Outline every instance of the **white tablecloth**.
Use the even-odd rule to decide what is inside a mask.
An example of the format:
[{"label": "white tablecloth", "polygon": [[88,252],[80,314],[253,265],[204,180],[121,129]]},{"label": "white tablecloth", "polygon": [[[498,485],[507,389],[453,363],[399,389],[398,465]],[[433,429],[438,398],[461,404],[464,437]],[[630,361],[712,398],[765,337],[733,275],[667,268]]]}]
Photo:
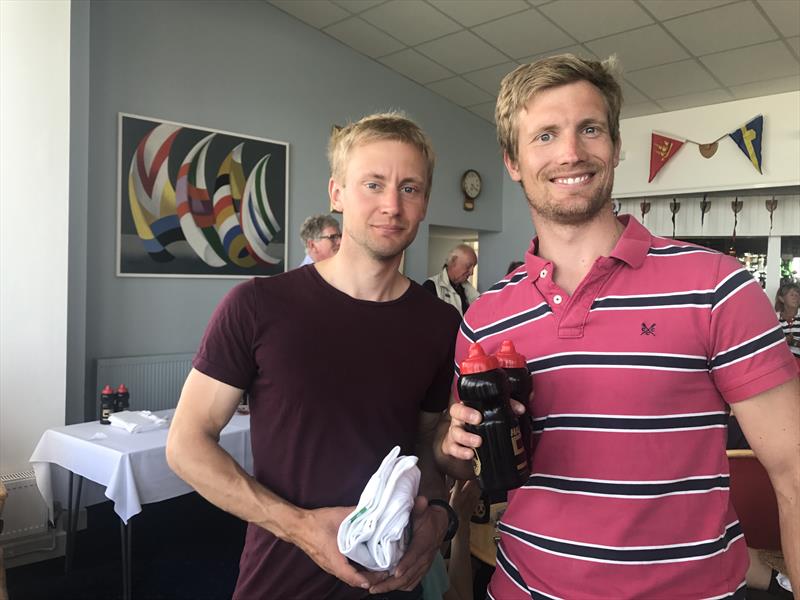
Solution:
[{"label": "white tablecloth", "polygon": [[[50,429],[43,434],[30,459],[36,475],[37,485],[49,508],[53,520],[53,500],[59,500],[65,508],[68,500],[68,484],[70,471],[85,478],[82,493],[81,506],[92,505],[110,498],[114,503],[114,510],[124,522],[140,512],[142,504],[157,502],[191,492],[192,488],[176,476],[167,465],[165,452],[167,428],[141,433],[130,434],[125,430],[95,421]],[[236,414],[220,434],[220,445],[249,473],[253,473],[249,415]],[[155,413],[169,419],[174,411],[168,410]],[[98,439],[97,434],[106,435]]]}]

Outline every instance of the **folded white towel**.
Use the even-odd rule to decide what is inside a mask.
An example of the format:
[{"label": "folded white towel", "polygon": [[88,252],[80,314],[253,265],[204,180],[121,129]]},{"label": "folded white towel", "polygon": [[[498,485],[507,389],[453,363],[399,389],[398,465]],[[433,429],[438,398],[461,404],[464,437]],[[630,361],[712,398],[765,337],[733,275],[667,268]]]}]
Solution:
[{"label": "folded white towel", "polygon": [[372,571],[388,570],[391,575],[405,552],[407,542],[405,534],[418,490],[421,475],[416,456],[399,456],[400,448],[396,445],[383,460],[379,468],[371,477],[361,495],[357,507],[340,525],[337,538],[338,546],[342,554]]},{"label": "folded white towel", "polygon": [[113,413],[109,416],[109,420],[112,426],[122,428],[131,433],[139,433],[161,428],[167,426],[167,420],[154,414],[147,409],[142,411],[124,411]]}]

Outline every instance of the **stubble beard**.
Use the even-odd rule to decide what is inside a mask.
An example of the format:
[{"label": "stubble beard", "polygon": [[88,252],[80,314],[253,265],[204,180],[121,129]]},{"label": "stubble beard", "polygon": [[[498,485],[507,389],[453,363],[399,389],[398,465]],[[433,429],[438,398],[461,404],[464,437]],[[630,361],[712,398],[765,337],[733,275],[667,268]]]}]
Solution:
[{"label": "stubble beard", "polygon": [[[541,198],[535,198],[532,193],[526,187],[524,181],[520,182],[529,205],[535,213],[545,220],[561,225],[579,225],[592,221],[607,206],[611,204],[611,194],[613,187],[613,173],[607,178],[603,185],[595,190],[589,198],[584,200],[577,195],[573,199],[561,200],[556,200],[549,191],[544,192]],[[596,171],[594,176],[605,175],[602,171]]]}]

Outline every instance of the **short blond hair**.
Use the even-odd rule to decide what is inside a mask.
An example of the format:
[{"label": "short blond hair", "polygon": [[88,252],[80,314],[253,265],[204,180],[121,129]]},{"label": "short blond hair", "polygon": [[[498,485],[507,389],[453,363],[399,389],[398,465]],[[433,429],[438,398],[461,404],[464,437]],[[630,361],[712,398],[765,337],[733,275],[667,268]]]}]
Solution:
[{"label": "short blond hair", "polygon": [[333,132],[328,145],[328,157],[332,177],[338,181],[343,182],[350,151],[356,146],[376,141],[399,141],[410,144],[419,150],[425,159],[427,171],[425,197],[429,198],[432,185],[435,156],[429,139],[419,126],[401,112],[389,112],[372,114]]},{"label": "short blond hair", "polygon": [[601,62],[582,59],[571,54],[562,54],[542,59],[533,63],[519,66],[502,80],[497,100],[495,113],[498,141],[502,149],[513,162],[517,162],[518,144],[518,115],[537,94],[546,89],[581,81],[587,81],[597,87],[604,99],[606,105],[608,125],[611,138],[616,146],[619,142],[619,116],[622,104],[622,93],[620,85],[617,80],[618,62],[614,55]]}]

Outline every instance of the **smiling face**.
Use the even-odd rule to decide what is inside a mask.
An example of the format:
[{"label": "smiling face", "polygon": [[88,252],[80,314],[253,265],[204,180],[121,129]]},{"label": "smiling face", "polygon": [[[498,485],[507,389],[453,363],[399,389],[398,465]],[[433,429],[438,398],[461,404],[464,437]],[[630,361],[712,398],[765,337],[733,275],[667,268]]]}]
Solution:
[{"label": "smiling face", "polygon": [[612,142],[607,121],[607,108],[599,90],[586,80],[540,90],[518,115],[518,158],[513,162],[506,153],[504,159],[511,179],[521,182],[535,219],[543,219],[554,223],[572,225],[588,222],[609,202],[613,185],[613,172],[619,161],[619,146]]},{"label": "smiling face", "polygon": [[781,296],[786,312],[796,314],[800,305],[800,291],[796,288],[790,288]]},{"label": "smiling face", "polygon": [[342,249],[356,247],[366,252],[371,258],[382,261],[396,258],[413,242],[420,222],[424,219],[427,207],[426,183],[428,179],[427,164],[421,152],[411,144],[392,140],[381,140],[358,145],[350,150],[344,174],[344,181],[330,180],[329,189],[333,207],[343,213],[343,230]]}]

